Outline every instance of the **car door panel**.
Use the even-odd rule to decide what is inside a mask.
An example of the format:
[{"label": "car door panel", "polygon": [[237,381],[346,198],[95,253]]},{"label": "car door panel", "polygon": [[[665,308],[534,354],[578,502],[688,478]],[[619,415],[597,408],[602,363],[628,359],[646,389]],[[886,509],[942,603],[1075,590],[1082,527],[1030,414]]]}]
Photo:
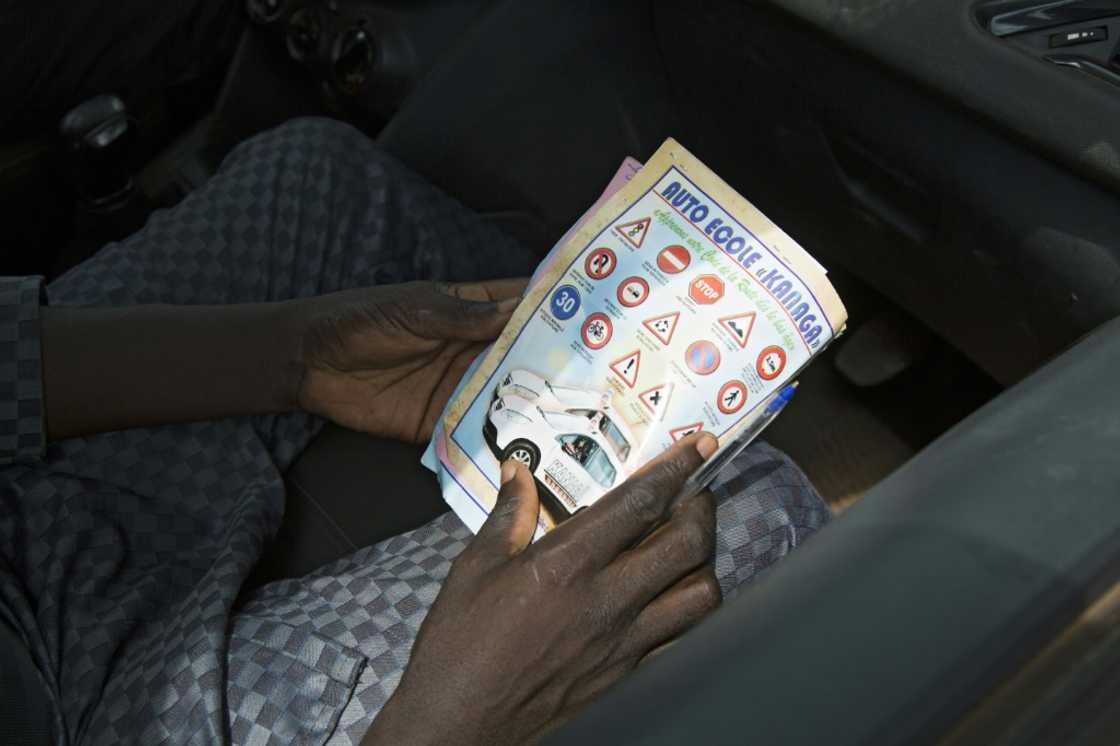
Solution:
[{"label": "car door panel", "polygon": [[[1096,102],[1095,84],[1065,75],[1017,50],[1005,49],[968,14],[944,3],[826,3],[850,12],[811,16],[803,3],[745,4],[731,0],[702,0],[687,7],[657,5],[656,25],[664,46],[689,64],[669,65],[675,95],[685,104],[683,140],[826,264],[849,270],[915,316],[1003,384],[1012,383],[1098,325],[1120,313],[1120,257],[1115,239],[1120,229],[1120,204],[1108,169],[1089,166],[1088,148],[1046,149],[1047,127],[1023,134],[1033,124],[1013,105],[980,108],[972,105],[988,84],[963,85],[961,61],[934,83],[927,79],[939,68],[924,54],[940,60],[944,53],[928,37],[956,29],[955,47],[978,45],[977,58],[1027,78],[1060,76],[1063,90],[1073,91],[1066,104],[1105,116],[1115,102]],[[928,15],[930,5],[945,16],[920,33],[910,14]],[[909,37],[907,65],[895,66],[896,33]],[[1098,127],[1096,146],[1112,149],[1116,136]],[[868,51],[877,28],[889,37],[875,56]],[[1021,98],[1023,81],[999,90],[1001,98]],[[1059,120],[1072,115],[1065,109],[1047,114]],[[1031,98],[1030,107],[1044,106],[1043,99]],[[876,6],[886,18],[872,18]]]},{"label": "car door panel", "polygon": [[566,452],[558,437],[549,448],[548,455],[542,457],[544,483],[556,496],[568,513],[573,513],[585,497],[588,490],[588,485],[582,475],[583,471],[582,466]]},{"label": "car door panel", "polygon": [[1004,43],[985,28],[981,8],[1057,5],[1038,1],[977,4],[974,0],[940,0],[936,3],[907,0],[771,0],[771,4],[803,20],[852,49],[869,56],[1014,133],[1063,164],[1112,189],[1120,188],[1120,168],[1114,123],[1120,120],[1120,92],[1111,86],[1055,66],[1042,64],[1014,45]]}]

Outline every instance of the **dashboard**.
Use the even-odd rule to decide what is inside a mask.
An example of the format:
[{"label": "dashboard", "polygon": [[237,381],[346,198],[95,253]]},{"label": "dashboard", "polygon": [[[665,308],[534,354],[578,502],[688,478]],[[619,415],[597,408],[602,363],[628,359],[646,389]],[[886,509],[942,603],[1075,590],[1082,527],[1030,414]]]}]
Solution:
[{"label": "dashboard", "polygon": [[360,0],[246,0],[247,15],[264,32],[275,52],[298,64],[318,85],[322,96],[333,109],[356,110],[368,120],[387,120],[439,56],[490,3],[483,0],[433,0],[414,2],[399,0],[364,2]]}]

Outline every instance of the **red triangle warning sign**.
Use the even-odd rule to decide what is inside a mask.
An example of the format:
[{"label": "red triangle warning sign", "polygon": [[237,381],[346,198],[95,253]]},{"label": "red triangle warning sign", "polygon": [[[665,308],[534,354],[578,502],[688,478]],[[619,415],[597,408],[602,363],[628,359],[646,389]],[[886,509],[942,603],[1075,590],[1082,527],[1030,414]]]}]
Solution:
[{"label": "red triangle warning sign", "polygon": [[640,248],[648,231],[651,221],[651,217],[646,217],[638,220],[625,223],[615,226],[614,230],[635,248]]},{"label": "red triangle warning sign", "polygon": [[635,386],[640,366],[641,354],[640,350],[636,350],[610,363],[610,368],[628,387],[632,388]]},{"label": "red triangle warning sign", "polygon": [[650,411],[655,420],[660,420],[666,411],[673,389],[672,384],[667,383],[658,385],[640,393],[639,397],[644,406]]},{"label": "red triangle warning sign", "polygon": [[730,316],[723,317],[718,319],[721,326],[731,334],[740,349],[745,349],[755,321],[756,316],[756,312],[746,312]]},{"label": "red triangle warning sign", "polygon": [[683,426],[670,430],[670,436],[674,442],[678,441],[692,434],[700,431],[703,426],[703,422],[697,422]]},{"label": "red triangle warning sign", "polygon": [[654,335],[659,341],[668,346],[671,341],[679,320],[680,312],[678,311],[654,317],[644,321],[643,324],[650,333]]}]

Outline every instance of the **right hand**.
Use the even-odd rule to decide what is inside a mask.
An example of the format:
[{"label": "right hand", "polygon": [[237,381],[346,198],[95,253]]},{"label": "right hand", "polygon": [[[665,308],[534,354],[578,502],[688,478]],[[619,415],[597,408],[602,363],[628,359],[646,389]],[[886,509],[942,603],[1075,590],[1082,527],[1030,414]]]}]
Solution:
[{"label": "right hand", "polygon": [[719,605],[721,597],[712,562],[715,542],[714,502],[709,492],[675,503],[674,499],[687,478],[717,447],[709,433],[683,439],[596,503],[531,544],[540,507],[534,479],[523,466],[508,461],[502,468],[502,483],[495,508],[473,541],[458,557],[418,635],[400,685],[368,732],[365,744],[518,744],[534,741],[563,722],[634,667],[649,653],[677,637]]}]

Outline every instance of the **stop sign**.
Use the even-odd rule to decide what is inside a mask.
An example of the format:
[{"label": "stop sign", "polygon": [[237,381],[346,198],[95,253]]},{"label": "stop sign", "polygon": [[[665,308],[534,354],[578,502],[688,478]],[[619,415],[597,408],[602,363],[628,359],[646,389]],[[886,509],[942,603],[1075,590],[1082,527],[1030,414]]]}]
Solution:
[{"label": "stop sign", "polygon": [[723,297],[725,287],[723,281],[717,276],[710,274],[706,274],[696,277],[689,286],[689,294],[692,300],[699,304],[711,304]]}]

